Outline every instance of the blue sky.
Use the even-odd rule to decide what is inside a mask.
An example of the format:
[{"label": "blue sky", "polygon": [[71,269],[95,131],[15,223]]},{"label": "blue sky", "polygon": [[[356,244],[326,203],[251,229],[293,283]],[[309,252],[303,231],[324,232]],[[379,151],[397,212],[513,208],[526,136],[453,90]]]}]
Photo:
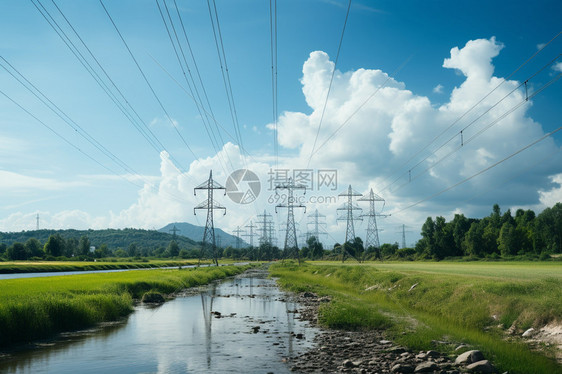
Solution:
[{"label": "blue sky", "polygon": [[[411,206],[507,157],[560,125],[562,86],[557,80],[504,120],[486,129],[494,120],[522,101],[523,87],[507,94],[561,53],[562,36],[554,40],[470,113],[461,116],[562,30],[560,1],[428,1],[352,1],[329,100],[326,95],[344,23],[348,1],[278,1],[277,10],[279,169],[337,169],[339,192],[349,186],[365,194],[370,188],[386,199],[383,213],[392,215],[379,221],[382,242],[400,241],[399,225],[410,226],[409,242],[414,242],[426,216],[444,215],[447,219],[460,212],[477,218],[488,214],[496,201],[505,209],[530,208],[538,211],[560,200],[562,176],[560,148],[562,135],[558,133],[486,173],[436,198]],[[128,166],[126,170],[101,153],[27,91],[3,67],[0,72],[0,108],[0,232],[35,229],[35,214],[40,213],[42,228],[161,227],[172,221],[204,222],[203,215],[194,217],[192,209],[204,196],[193,197],[193,187],[204,180],[210,168],[223,185],[232,170],[245,167],[254,170],[266,187],[268,169],[275,168],[271,63],[270,2],[215,0],[242,141],[247,153],[240,153],[219,63],[207,1],[176,1],[214,116],[219,125],[218,148],[213,147],[193,99],[184,92],[186,84],[158,9],[165,12],[164,1],[103,1],[166,111],[162,110],[98,1],[36,1],[1,2],[0,7],[0,55],[6,60],[100,144]],[[46,8],[94,67],[94,62],[62,16],[66,17],[143,122],[163,146],[152,147],[98,85],[36,8]],[[286,216],[267,201],[272,192],[264,189],[255,203],[241,206],[224,197],[228,215],[217,219],[217,225],[228,231],[245,225],[266,208],[280,224]],[[308,212],[318,209],[327,216],[328,243],[344,240],[345,224],[336,222],[336,210],[341,201],[308,205]],[[558,59],[527,83],[530,94],[557,77],[562,68]],[[440,162],[457,144],[457,140],[439,146],[468,124],[465,137],[475,139]],[[336,134],[308,160],[325,102],[325,115],[318,133],[318,145]],[[174,1],[166,1],[177,32],[181,33]],[[54,134],[7,98],[11,98],[74,146]],[[334,191],[309,191],[308,197],[331,197]],[[305,232],[307,217],[298,211],[296,218]],[[357,235],[364,236],[365,224],[357,224]],[[431,144],[433,138],[444,131],[445,135]],[[408,183],[408,169],[416,177]],[[188,56],[193,75],[196,67]],[[115,92],[111,81],[103,80]]]}]

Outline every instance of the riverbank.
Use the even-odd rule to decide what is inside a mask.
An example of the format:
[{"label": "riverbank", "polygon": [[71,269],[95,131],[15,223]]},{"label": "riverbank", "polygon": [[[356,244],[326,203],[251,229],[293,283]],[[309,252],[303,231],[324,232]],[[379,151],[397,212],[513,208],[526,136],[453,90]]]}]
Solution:
[{"label": "riverbank", "polygon": [[101,322],[115,321],[131,313],[135,301],[140,300],[145,293],[152,291],[171,297],[180,290],[205,284],[217,279],[221,279],[241,273],[252,266],[228,266],[174,270],[158,270],[93,274],[72,275],[60,277],[13,279],[1,281],[2,292],[0,296],[0,347],[45,338],[64,331],[70,331],[89,327]]},{"label": "riverbank", "polygon": [[[502,372],[507,370],[511,373],[552,373],[561,371],[561,366],[552,359],[558,352],[556,346],[541,345],[539,351],[534,351],[519,338],[526,329],[562,320],[561,273],[550,267],[543,269],[539,267],[514,268],[504,264],[495,264],[496,272],[491,272],[476,266],[465,269],[452,263],[430,264],[430,268],[420,269],[424,264],[414,263],[415,269],[408,269],[408,263],[391,265],[391,269],[377,264],[345,265],[324,263],[300,266],[285,264],[272,266],[271,273],[283,287],[295,292],[315,294],[330,299],[329,303],[317,302],[319,325],[332,329],[318,337],[317,347],[300,361],[294,361],[298,371],[313,372],[317,370],[305,364],[326,361],[320,357],[327,354],[334,366],[323,367],[327,371],[352,370],[390,370],[400,362],[413,370],[424,361],[432,361],[445,371],[466,370],[465,366],[449,366],[463,350],[477,349]],[[430,360],[425,356],[429,350],[434,357]],[[515,333],[508,336],[509,329]]]},{"label": "riverbank", "polygon": [[0,274],[28,273],[45,272],[60,272],[83,271],[110,270],[145,269],[168,267],[175,267],[196,265],[199,261],[195,260],[151,260],[149,261],[120,261],[116,262],[104,261],[47,261],[29,261],[7,262],[0,262]]}]

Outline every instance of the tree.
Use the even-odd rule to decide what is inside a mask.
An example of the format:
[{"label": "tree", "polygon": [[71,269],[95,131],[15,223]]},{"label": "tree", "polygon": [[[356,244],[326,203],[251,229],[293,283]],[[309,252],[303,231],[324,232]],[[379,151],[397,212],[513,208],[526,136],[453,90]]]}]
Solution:
[{"label": "tree", "polygon": [[131,243],[128,248],[128,250],[127,252],[129,257],[134,257],[139,255],[140,253],[138,247],[136,243]]},{"label": "tree", "polygon": [[43,250],[43,246],[40,241],[34,238],[30,238],[25,242],[24,246],[27,253],[29,257],[42,257],[46,254]]},{"label": "tree", "polygon": [[58,257],[62,255],[65,248],[65,243],[64,239],[59,235],[61,234],[53,234],[55,235],[50,235],[47,241],[44,246],[44,250],[46,254],[51,256]]},{"label": "tree", "polygon": [[88,256],[90,255],[90,251],[91,243],[88,237],[84,235],[80,237],[78,249],[79,254],[84,256]]},{"label": "tree", "polygon": [[476,221],[471,224],[470,228],[465,236],[463,243],[463,249],[465,253],[469,255],[478,257],[482,255],[484,246],[483,236],[484,230],[480,221]]},{"label": "tree", "polygon": [[179,255],[180,251],[180,250],[179,246],[175,240],[171,240],[169,244],[167,249],[167,253],[169,257],[176,257]]},{"label": "tree", "polygon": [[318,240],[315,236],[312,236],[308,238],[307,243],[310,253],[310,258],[314,260],[314,259],[318,259],[322,257],[323,255],[323,245]]},{"label": "tree", "polygon": [[518,250],[518,245],[520,241],[517,234],[515,226],[509,221],[506,221],[502,226],[498,240],[498,247],[502,256],[506,256],[513,255],[517,254]]},{"label": "tree", "polygon": [[7,250],[7,255],[8,259],[13,260],[25,260],[28,258],[28,254],[27,254],[25,249],[24,244],[17,242],[11,245]]},{"label": "tree", "polygon": [[5,254],[7,249],[7,245],[4,243],[0,243],[0,256],[4,255]]},{"label": "tree", "polygon": [[75,238],[68,238],[66,241],[65,249],[63,255],[67,257],[78,256],[80,255],[79,247],[79,243],[77,239]]}]

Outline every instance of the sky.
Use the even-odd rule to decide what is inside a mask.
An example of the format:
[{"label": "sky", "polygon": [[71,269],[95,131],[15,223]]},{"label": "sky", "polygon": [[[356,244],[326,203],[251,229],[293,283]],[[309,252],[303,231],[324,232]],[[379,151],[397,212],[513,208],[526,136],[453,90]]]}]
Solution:
[{"label": "sky", "polygon": [[[504,210],[532,209],[538,212],[562,200],[562,130],[562,82],[561,1],[444,1],[288,0],[276,2],[241,0],[133,0],[0,1],[0,153],[0,231],[34,230],[37,226],[50,229],[159,228],[173,221],[205,225],[206,211],[193,209],[207,198],[205,191],[193,189],[208,179],[211,169],[215,181],[225,187],[231,173],[244,168],[254,174],[234,173],[227,194],[217,189],[213,197],[227,212],[216,211],[215,225],[229,232],[257,222],[257,214],[270,213],[278,229],[287,223],[287,208],[287,191],[274,186],[292,177],[309,188],[294,191],[302,208],[295,208],[295,220],[302,235],[312,228],[310,215],[319,210],[326,234],[320,237],[327,247],[345,240],[346,220],[337,220],[348,188],[365,195],[372,189],[382,200],[375,203],[380,243],[401,243],[404,230],[407,245],[413,245],[427,216],[451,218],[458,213],[477,218],[489,215],[495,202]],[[368,217],[355,221],[355,234],[365,239]],[[256,192],[260,194],[241,202],[235,190]],[[365,216],[369,214],[369,202],[354,201]],[[283,247],[285,231],[279,231],[277,244]]]}]

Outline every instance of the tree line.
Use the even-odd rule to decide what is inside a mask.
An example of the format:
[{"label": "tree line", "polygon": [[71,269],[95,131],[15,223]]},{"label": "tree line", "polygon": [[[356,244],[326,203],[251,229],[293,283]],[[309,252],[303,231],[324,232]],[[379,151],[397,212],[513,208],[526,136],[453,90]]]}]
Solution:
[{"label": "tree line", "polygon": [[513,214],[510,209],[502,213],[498,204],[494,205],[490,215],[481,219],[468,218],[461,214],[455,214],[454,218],[448,223],[444,217],[439,216],[434,219],[428,217],[421,229],[421,239],[416,243],[415,250],[418,257],[435,259],[439,260],[449,257],[466,256],[476,258],[507,258],[515,256],[538,256],[544,258],[548,258],[550,254],[562,253],[562,203],[556,203],[553,207],[547,208],[537,216],[534,211],[519,209]]}]

